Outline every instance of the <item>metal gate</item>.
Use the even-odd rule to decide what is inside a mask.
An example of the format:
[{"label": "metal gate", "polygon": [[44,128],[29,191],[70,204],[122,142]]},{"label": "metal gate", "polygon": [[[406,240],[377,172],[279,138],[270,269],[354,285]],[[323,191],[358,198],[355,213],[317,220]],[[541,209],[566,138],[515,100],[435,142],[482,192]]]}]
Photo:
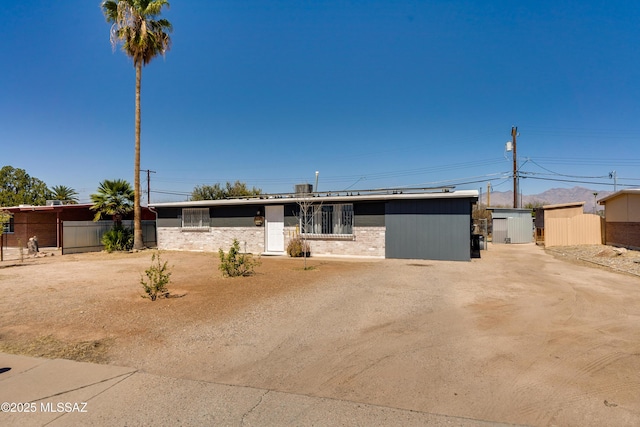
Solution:
[{"label": "metal gate", "polygon": [[[101,242],[102,236],[109,230],[113,228],[113,221],[106,220],[102,221],[63,221],[62,255],[67,254],[90,252],[98,252],[102,250],[103,246]],[[157,247],[156,226],[156,221],[152,220],[142,221],[143,244],[147,247]],[[121,223],[128,228],[133,228],[133,220],[126,220]]]}]

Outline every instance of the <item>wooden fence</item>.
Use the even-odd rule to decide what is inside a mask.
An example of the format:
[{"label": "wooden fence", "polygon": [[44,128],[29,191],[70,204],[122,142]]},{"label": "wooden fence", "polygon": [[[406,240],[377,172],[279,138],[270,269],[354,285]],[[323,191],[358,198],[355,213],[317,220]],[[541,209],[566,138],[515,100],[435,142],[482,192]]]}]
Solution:
[{"label": "wooden fence", "polygon": [[545,218],[544,240],[546,247],[559,246],[567,246],[593,244],[602,244],[604,221],[600,216],[592,214],[584,214],[568,218]]}]

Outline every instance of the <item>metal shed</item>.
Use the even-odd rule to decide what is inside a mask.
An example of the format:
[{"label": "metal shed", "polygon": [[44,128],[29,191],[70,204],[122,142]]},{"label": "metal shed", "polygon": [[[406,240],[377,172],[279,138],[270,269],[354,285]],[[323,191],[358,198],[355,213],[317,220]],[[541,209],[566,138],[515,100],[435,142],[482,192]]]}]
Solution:
[{"label": "metal shed", "polygon": [[533,242],[533,221],[531,209],[509,208],[494,208],[490,207],[486,209],[492,211],[493,231],[493,243],[499,244],[508,243],[529,243]]}]

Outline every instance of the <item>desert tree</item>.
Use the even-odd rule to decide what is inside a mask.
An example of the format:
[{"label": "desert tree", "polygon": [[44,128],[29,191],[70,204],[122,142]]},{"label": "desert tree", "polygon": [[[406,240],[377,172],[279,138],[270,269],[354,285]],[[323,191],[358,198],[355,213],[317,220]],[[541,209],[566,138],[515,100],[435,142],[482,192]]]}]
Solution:
[{"label": "desert tree", "polygon": [[49,190],[44,182],[37,178],[30,176],[24,169],[16,168],[7,165],[0,168],[0,205],[5,207],[16,206],[23,204],[34,205],[45,205],[47,199],[49,199],[50,194]]},{"label": "desert tree", "polygon": [[215,200],[236,197],[248,197],[262,194],[262,190],[255,187],[249,188],[246,183],[237,180],[232,184],[227,181],[224,187],[220,184],[196,186],[191,194],[191,201],[208,200]]},{"label": "desert tree", "polygon": [[[307,255],[310,251],[310,246],[307,240],[309,234],[314,234],[314,221],[318,216],[322,209],[322,203],[315,202],[309,193],[303,193],[296,202],[299,211],[294,215],[298,222],[299,230],[299,234],[289,245],[299,245],[303,260],[304,270],[307,270]],[[298,243],[294,240],[298,238]]]},{"label": "desert tree", "polygon": [[141,106],[140,104],[142,67],[147,64],[158,55],[163,55],[170,48],[171,42],[169,34],[172,30],[172,25],[168,20],[159,18],[164,6],[169,7],[168,0],[107,0],[102,2],[101,6],[107,21],[112,24],[110,40],[114,48],[120,44],[126,55],[132,58],[136,73],[135,96],[135,145],[134,168],[134,249],[141,249],[143,245],[141,218],[140,159]]}]

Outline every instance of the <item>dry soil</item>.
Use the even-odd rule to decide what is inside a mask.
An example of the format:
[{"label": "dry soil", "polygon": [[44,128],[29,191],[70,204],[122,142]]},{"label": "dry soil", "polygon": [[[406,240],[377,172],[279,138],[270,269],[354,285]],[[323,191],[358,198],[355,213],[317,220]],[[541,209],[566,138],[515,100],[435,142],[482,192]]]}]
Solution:
[{"label": "dry soil", "polygon": [[[167,252],[161,255],[172,267],[171,298],[152,301],[141,297],[140,275],[152,263],[149,250],[133,254],[90,254],[44,257],[3,264],[0,270],[0,351],[83,360],[133,367],[154,374],[275,390],[490,421],[536,425],[640,425],[640,277],[592,263],[569,250],[548,252],[534,245],[492,245],[472,262],[309,259],[310,270],[304,270],[301,259],[263,257],[254,277],[221,278],[216,254]],[[589,249],[593,256],[607,247]]]}]

